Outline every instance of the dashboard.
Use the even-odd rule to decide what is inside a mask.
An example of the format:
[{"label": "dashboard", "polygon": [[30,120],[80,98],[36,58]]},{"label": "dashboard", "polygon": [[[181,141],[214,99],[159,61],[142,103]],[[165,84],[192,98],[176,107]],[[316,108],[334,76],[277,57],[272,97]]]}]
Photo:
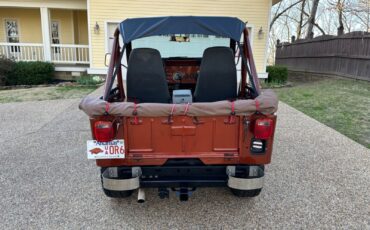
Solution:
[{"label": "dashboard", "polygon": [[174,59],[170,58],[172,59],[164,59],[165,70],[167,81],[170,84],[196,84],[197,79],[199,72],[200,65],[201,59]]}]

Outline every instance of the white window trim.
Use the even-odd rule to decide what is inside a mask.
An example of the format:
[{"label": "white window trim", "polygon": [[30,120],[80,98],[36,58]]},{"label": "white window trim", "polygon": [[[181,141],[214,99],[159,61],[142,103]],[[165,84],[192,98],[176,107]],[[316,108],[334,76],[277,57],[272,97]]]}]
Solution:
[{"label": "white window trim", "polygon": [[[254,33],[254,28],[255,28],[253,24],[248,24],[250,23],[246,24],[245,28],[249,29],[250,32],[248,37],[249,37],[250,42],[253,49]],[[241,71],[242,61],[240,56],[239,62],[237,66],[237,71],[239,72]],[[244,43],[244,38],[243,41]],[[243,37],[243,34],[242,35]]]},{"label": "white window trim", "polygon": [[250,39],[251,46],[253,47],[254,36],[255,30],[254,31],[255,27],[253,24],[248,24],[250,23],[246,24],[246,28],[249,29],[250,29],[249,39]]},{"label": "white window trim", "polygon": [[[253,44],[255,32],[255,26],[253,24],[249,24],[249,22],[246,26],[248,29],[249,27],[251,32],[249,38],[250,38],[250,42],[253,50]],[[264,69],[266,69],[267,63],[267,51],[269,35],[267,35],[266,39],[266,46],[264,54],[265,56],[264,60],[265,60],[263,65]],[[263,79],[268,77],[268,73],[264,71],[265,72],[260,72],[256,74],[258,74],[258,78],[262,78]],[[271,9],[270,7],[270,11],[271,13]],[[270,16],[271,18],[271,14],[270,12]],[[272,18],[268,19],[271,20],[271,19]],[[269,23],[268,24],[269,26]]]},{"label": "white window trim", "polygon": [[[108,39],[110,35],[109,32],[108,24],[113,23],[117,23],[119,26],[119,23],[123,20],[106,20],[108,21],[104,21],[104,24],[105,28],[104,27],[105,33],[105,53],[111,53],[111,50],[108,50],[109,44]],[[90,68],[90,73],[94,73],[99,74],[103,72],[104,72],[103,68]],[[126,68],[122,68],[122,72],[123,80],[126,80]],[[122,64],[125,63],[127,64],[127,59],[126,61],[125,55],[124,57],[121,61]],[[106,71],[107,67],[106,69],[105,67],[105,73]],[[89,74],[89,71],[88,72]]]},{"label": "white window trim", "polygon": [[4,41],[6,41],[6,43],[9,43],[7,37],[8,39],[7,34],[7,29],[6,22],[9,21],[16,21],[18,26],[18,31],[19,43],[23,42],[21,40],[21,26],[19,22],[19,19],[17,18],[5,18],[3,19],[4,31]]}]

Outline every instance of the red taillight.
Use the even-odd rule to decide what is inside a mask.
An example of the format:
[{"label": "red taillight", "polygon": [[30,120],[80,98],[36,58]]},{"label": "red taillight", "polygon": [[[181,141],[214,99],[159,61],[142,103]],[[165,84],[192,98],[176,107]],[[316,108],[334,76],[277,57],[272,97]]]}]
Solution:
[{"label": "red taillight", "polygon": [[114,133],[113,126],[112,122],[108,121],[96,121],[94,125],[94,131],[95,139],[99,142],[107,142],[112,141],[114,137]]},{"label": "red taillight", "polygon": [[254,134],[255,138],[258,139],[264,140],[268,139],[272,136],[273,130],[273,120],[268,118],[260,118],[255,121]]}]

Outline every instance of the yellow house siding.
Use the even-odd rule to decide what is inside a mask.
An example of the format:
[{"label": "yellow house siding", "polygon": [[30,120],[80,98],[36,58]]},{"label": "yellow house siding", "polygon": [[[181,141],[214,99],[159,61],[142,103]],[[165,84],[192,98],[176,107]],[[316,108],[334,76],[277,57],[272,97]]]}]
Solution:
[{"label": "yellow house siding", "polygon": [[79,44],[84,45],[88,44],[88,35],[87,16],[87,12],[85,11],[79,11],[79,10],[73,12],[74,28],[75,44]]},{"label": "yellow house siding", "polygon": [[[111,0],[107,2],[106,0],[90,0],[90,23],[89,28],[91,35],[92,59],[91,67],[94,68],[104,67],[105,41],[106,43],[105,30],[105,25],[107,21],[120,21],[126,18],[139,17],[178,15],[193,15],[216,16],[230,16],[237,17],[253,26],[253,47],[257,68],[259,72],[265,72],[265,54],[268,26],[269,12],[271,0],[189,0],[185,1],[181,0],[158,0],[154,1],[146,0],[137,0],[133,1],[127,0]],[[94,33],[94,28],[96,21],[100,26],[100,31],[98,34]],[[262,39],[258,39],[258,30],[262,27],[264,34]]]},{"label": "yellow house siding", "polygon": [[88,34],[87,11],[78,11],[78,25],[79,31],[78,29],[79,35],[79,44],[88,44]]},{"label": "yellow house siding", "polygon": [[16,19],[18,22],[20,41],[22,43],[42,43],[41,21],[40,14],[40,9],[32,9],[10,8],[0,8],[0,42],[6,42],[6,38],[5,19]]}]

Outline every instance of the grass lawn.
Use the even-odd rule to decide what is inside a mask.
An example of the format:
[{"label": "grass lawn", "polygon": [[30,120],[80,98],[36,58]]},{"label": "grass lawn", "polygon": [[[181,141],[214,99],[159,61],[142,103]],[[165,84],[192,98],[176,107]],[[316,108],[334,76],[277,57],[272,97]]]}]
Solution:
[{"label": "grass lawn", "polygon": [[279,99],[284,102],[334,129],[370,149],[370,82],[335,78],[326,78],[321,80],[299,83],[295,82],[293,87],[279,88],[274,90],[279,95]]},{"label": "grass lawn", "polygon": [[36,101],[47,100],[62,99],[81,98],[95,90],[98,86],[58,86],[52,87],[42,87],[22,89],[0,90],[0,103],[18,102],[27,101]]}]

